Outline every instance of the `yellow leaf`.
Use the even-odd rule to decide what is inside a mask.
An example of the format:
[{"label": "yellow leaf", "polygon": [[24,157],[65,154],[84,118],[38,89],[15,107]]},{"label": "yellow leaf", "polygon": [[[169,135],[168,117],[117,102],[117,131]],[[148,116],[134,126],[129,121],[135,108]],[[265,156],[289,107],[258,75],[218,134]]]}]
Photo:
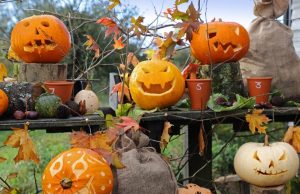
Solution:
[{"label": "yellow leaf", "polygon": [[17,55],[12,49],[13,48],[9,47],[7,58],[10,60],[15,61],[21,61],[21,60]]},{"label": "yellow leaf", "polygon": [[85,47],[86,45],[86,49],[89,50],[93,50],[95,53],[94,58],[99,58],[100,56],[100,48],[98,44],[96,42],[91,35],[85,35],[87,39],[87,40],[84,44]]},{"label": "yellow leaf", "polygon": [[265,131],[267,127],[263,125],[267,124],[270,120],[268,117],[261,113],[264,111],[261,109],[254,109],[251,114],[246,114],[246,120],[249,124],[249,128],[252,133],[254,134],[256,130],[256,128],[259,133],[263,133],[266,134],[266,131]]},{"label": "yellow leaf", "polygon": [[0,64],[0,82],[4,81],[4,77],[8,76],[7,75],[7,69],[5,65],[1,63]]},{"label": "yellow leaf", "polygon": [[114,166],[118,169],[120,169],[125,168],[124,163],[123,165],[120,159],[120,154],[116,152],[115,152],[113,153],[112,154],[112,165]]},{"label": "yellow leaf", "polygon": [[151,49],[148,49],[143,52],[148,56],[146,56],[148,60],[152,59],[155,54],[155,50]]},{"label": "yellow leaf", "polygon": [[22,160],[26,161],[27,160],[32,160],[37,164],[39,163],[39,159],[34,145],[29,135],[29,133],[28,129],[29,123],[25,123],[24,126],[24,128],[12,128],[13,132],[13,134],[11,134],[3,144],[9,146],[11,146],[15,148],[19,148],[19,150],[17,155],[14,159],[15,163],[17,163]]},{"label": "yellow leaf", "polygon": [[126,44],[123,44],[122,39],[121,35],[117,40],[114,36],[114,46],[113,44],[114,48],[114,49],[118,49],[119,50],[124,48]]},{"label": "yellow leaf", "polygon": [[297,127],[289,127],[286,133],[285,134],[284,138],[284,142],[290,143],[295,149],[299,154],[300,152],[300,126],[295,126]]},{"label": "yellow leaf", "polygon": [[162,150],[167,147],[168,144],[170,139],[169,131],[172,126],[173,126],[170,122],[166,121],[165,120],[162,136],[161,134],[160,146],[161,150]]},{"label": "yellow leaf", "polygon": [[109,0],[110,4],[111,3],[108,7],[109,10],[111,10],[115,7],[120,4],[120,0]]}]

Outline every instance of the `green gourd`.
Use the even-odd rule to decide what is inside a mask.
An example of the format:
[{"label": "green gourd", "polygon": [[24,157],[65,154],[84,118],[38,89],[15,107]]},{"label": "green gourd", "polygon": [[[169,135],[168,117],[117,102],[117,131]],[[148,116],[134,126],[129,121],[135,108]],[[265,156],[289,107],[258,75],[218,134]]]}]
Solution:
[{"label": "green gourd", "polygon": [[57,96],[53,94],[45,93],[39,96],[36,102],[35,107],[36,111],[39,113],[40,117],[47,118],[55,117],[56,115],[57,109],[60,105],[61,103],[61,99]]}]

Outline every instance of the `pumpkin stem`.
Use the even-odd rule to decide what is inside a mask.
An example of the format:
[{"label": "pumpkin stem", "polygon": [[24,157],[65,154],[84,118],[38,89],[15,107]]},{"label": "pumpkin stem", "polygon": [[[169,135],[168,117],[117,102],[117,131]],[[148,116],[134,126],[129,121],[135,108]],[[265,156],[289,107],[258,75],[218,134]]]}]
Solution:
[{"label": "pumpkin stem", "polygon": [[68,178],[63,178],[63,179],[60,183],[63,189],[70,189],[72,186],[72,180],[71,180]]},{"label": "pumpkin stem", "polygon": [[264,142],[264,146],[269,146],[270,145],[269,142],[269,136],[267,135],[265,135]]}]

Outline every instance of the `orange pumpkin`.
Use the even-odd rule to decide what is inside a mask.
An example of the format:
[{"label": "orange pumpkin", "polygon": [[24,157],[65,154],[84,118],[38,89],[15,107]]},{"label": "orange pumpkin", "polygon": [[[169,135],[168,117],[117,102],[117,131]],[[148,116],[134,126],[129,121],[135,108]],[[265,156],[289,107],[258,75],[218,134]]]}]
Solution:
[{"label": "orange pumpkin", "polygon": [[56,63],[62,60],[63,58],[68,52],[71,47],[71,41],[70,34],[63,22],[54,16],[50,15],[41,15],[37,16],[32,16],[24,19],[18,22],[13,29],[11,35],[11,47],[12,49],[20,59],[28,63]]},{"label": "orange pumpkin", "polygon": [[184,79],[179,70],[175,65],[170,62],[162,60],[156,59],[152,59],[152,60],[140,62],[134,69],[131,75],[130,80],[129,87],[131,95],[135,103],[142,108],[148,110],[158,107],[163,108],[173,105],[181,98],[184,92],[185,87],[185,83]]},{"label": "orange pumpkin", "polygon": [[4,91],[0,89],[0,116],[4,114],[7,110],[9,105],[9,100],[7,95]]},{"label": "orange pumpkin", "polygon": [[244,27],[237,23],[233,22],[226,22],[216,21],[214,22],[207,23],[200,25],[200,26],[197,32],[193,32],[193,35],[190,46],[192,55],[204,64],[214,64],[222,62],[232,62],[237,61],[243,57],[248,51],[250,42],[249,35],[247,31]]},{"label": "orange pumpkin", "polygon": [[185,188],[179,188],[178,190],[178,194],[201,194],[199,193],[204,194],[212,194],[212,193],[209,189],[201,187],[195,184],[189,184],[185,185]]},{"label": "orange pumpkin", "polygon": [[74,148],[64,152],[60,154],[50,161],[44,171],[42,178],[42,186],[44,194],[88,194],[109,194],[112,192],[113,184],[113,177],[112,172],[109,166],[103,157],[98,154],[90,149],[78,148]]}]

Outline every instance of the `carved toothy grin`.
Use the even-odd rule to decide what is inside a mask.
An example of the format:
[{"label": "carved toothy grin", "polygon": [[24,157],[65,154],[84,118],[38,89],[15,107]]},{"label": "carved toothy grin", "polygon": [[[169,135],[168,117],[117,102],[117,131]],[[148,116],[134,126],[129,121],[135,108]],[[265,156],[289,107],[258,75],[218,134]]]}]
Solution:
[{"label": "carved toothy grin", "polygon": [[159,84],[147,84],[140,82],[139,83],[139,88],[146,93],[151,94],[162,94],[171,90],[173,86],[173,82],[175,81],[171,81],[167,82]]},{"label": "carved toothy grin", "polygon": [[24,47],[24,51],[27,52],[32,52],[30,53],[34,52],[35,49],[38,49],[39,53],[40,53],[42,49],[45,49],[49,51],[54,50],[57,45],[55,42],[49,39],[41,39],[37,40],[34,40],[27,43]]},{"label": "carved toothy grin", "polygon": [[242,48],[242,46],[240,45],[236,45],[231,43],[227,43],[223,44],[222,43],[218,41],[219,42],[214,42],[213,47],[214,50],[217,51],[218,51],[219,47],[218,49],[219,46],[222,47],[224,53],[227,53],[230,49],[230,48],[234,51],[232,52],[237,52],[241,50]]},{"label": "carved toothy grin", "polygon": [[271,175],[277,175],[282,174],[286,172],[287,172],[287,170],[283,170],[279,172],[275,171],[277,172],[269,171],[269,172],[261,170],[255,169],[254,170],[257,174],[270,176]]}]

